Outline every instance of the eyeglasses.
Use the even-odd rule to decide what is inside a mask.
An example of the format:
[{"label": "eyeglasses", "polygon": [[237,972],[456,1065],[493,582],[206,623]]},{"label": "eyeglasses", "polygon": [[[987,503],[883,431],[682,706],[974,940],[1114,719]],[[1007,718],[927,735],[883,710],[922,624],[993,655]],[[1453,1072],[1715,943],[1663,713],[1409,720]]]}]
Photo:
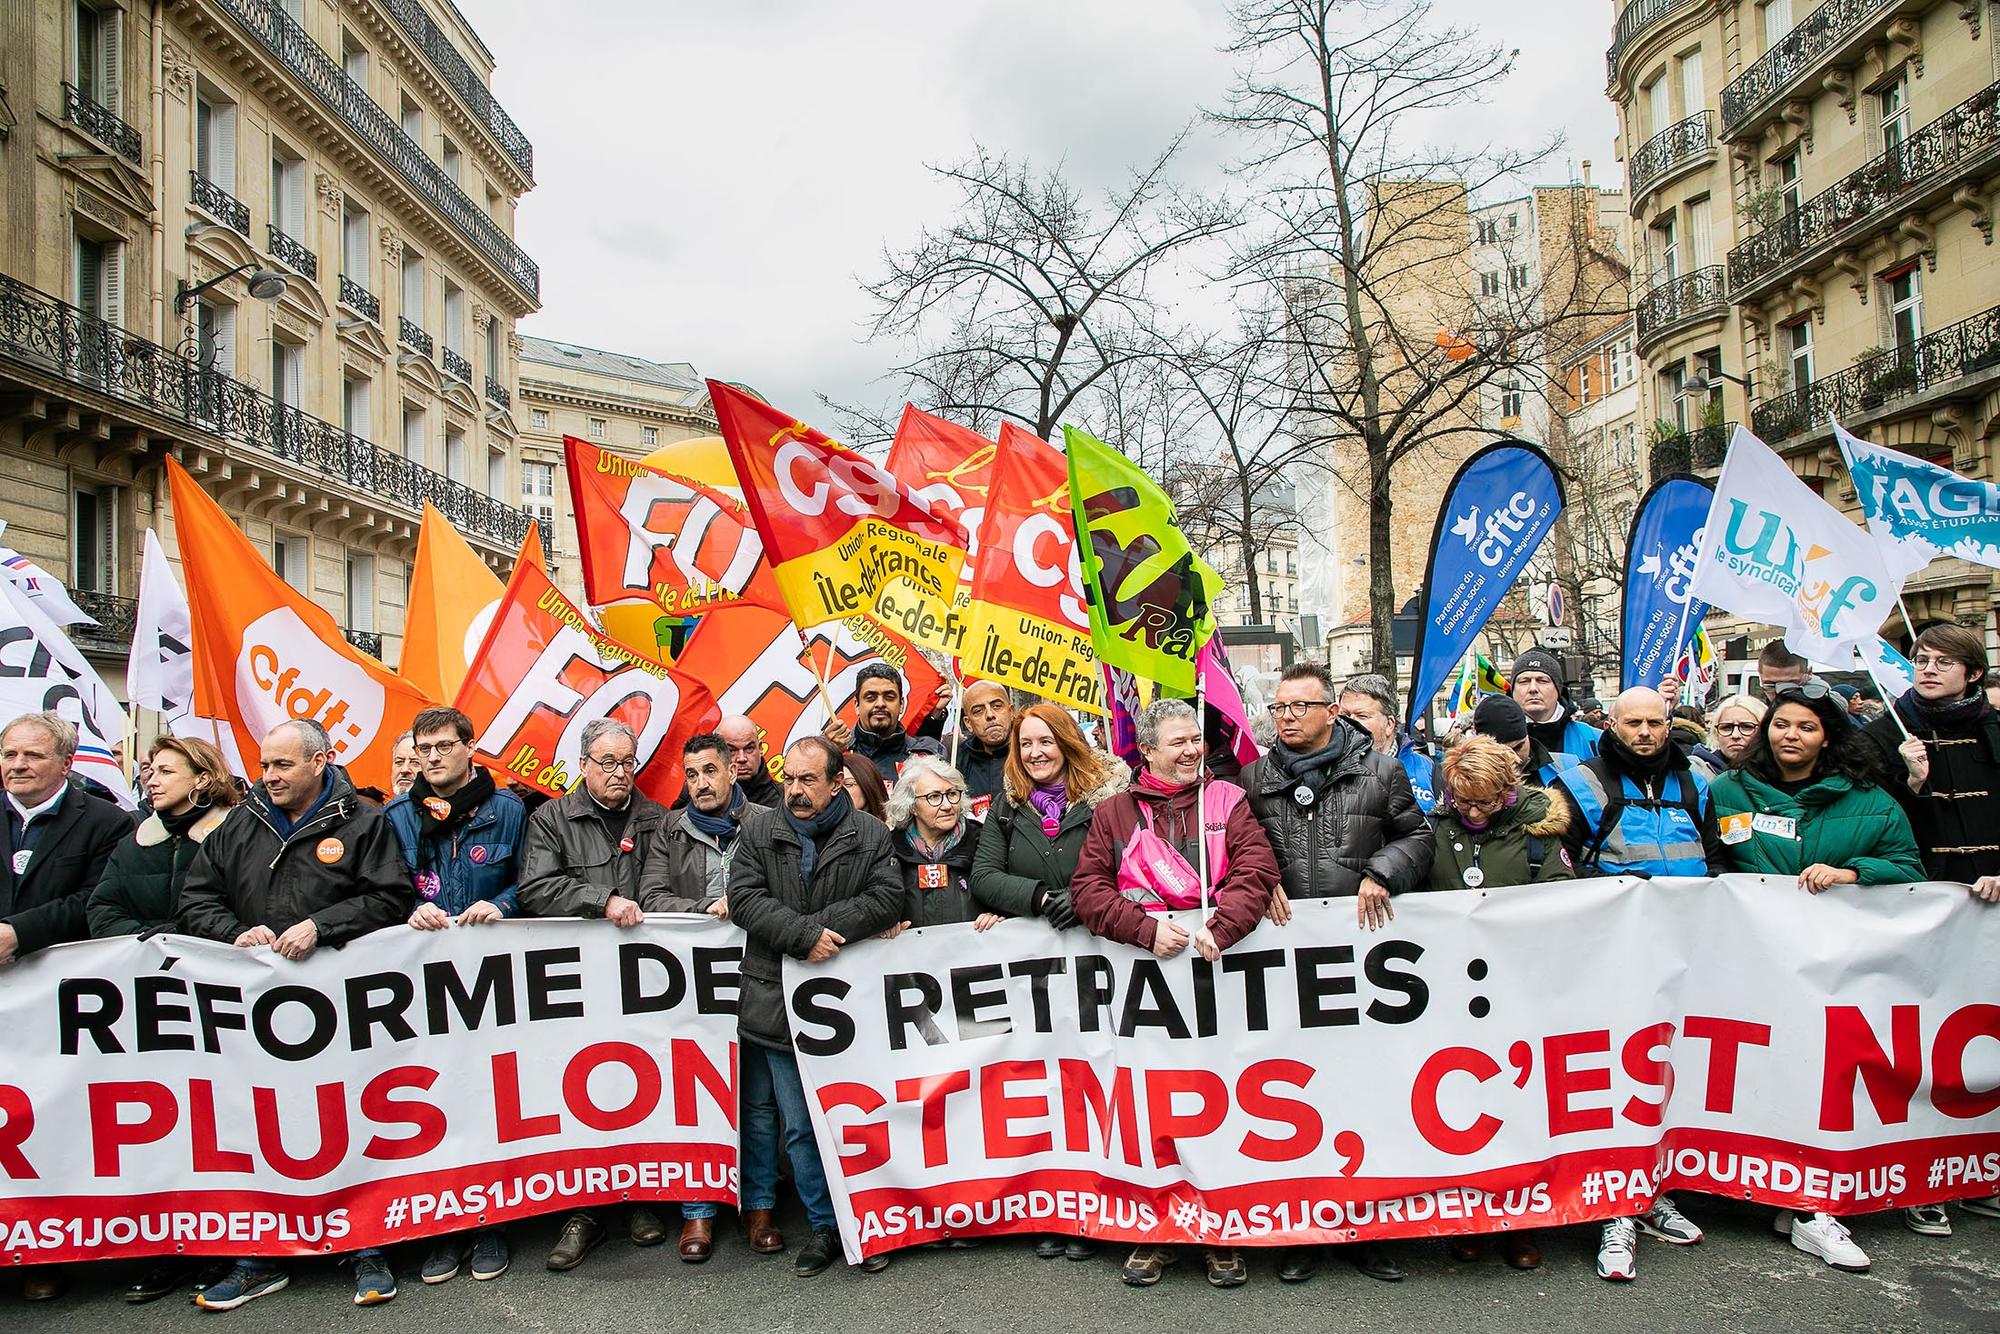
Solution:
[{"label": "eyeglasses", "polygon": [[633,772],[638,767],[636,757],[617,758],[609,757],[595,757],[585,756],[585,762],[596,766],[605,773]]},{"label": "eyeglasses", "polygon": [[1957,659],[1939,654],[1923,653],[1911,657],[1911,663],[1914,668],[1944,670],[1959,665]]},{"label": "eyeglasses", "polygon": [[1716,726],[1717,733],[1727,735],[1747,735],[1755,733],[1758,728],[1758,724],[1754,722],[1742,722],[1738,723],[1723,723]]},{"label": "eyeglasses", "polygon": [[1312,708],[1333,708],[1332,701],[1304,701],[1306,702],[1276,703],[1267,706],[1267,712],[1277,718],[1301,718],[1307,715]]},{"label": "eyeglasses", "polygon": [[442,757],[449,754],[462,743],[455,738],[448,740],[430,743],[418,743],[414,748],[419,757],[424,758]]},{"label": "eyeglasses", "polygon": [[1789,682],[1773,687],[1774,698],[1786,700],[1799,699],[1810,701],[1824,700],[1832,693],[1830,688],[1825,682],[1817,680],[1810,680],[1801,682]]},{"label": "eyeglasses", "polygon": [[960,803],[966,793],[963,789],[950,788],[940,791],[921,795],[921,799],[937,810]]}]

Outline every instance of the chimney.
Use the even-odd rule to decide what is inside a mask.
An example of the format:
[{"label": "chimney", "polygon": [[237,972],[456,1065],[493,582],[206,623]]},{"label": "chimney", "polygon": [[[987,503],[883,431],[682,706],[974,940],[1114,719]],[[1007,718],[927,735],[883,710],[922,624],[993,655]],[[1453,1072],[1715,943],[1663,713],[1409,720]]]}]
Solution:
[{"label": "chimney", "polygon": [[1583,184],[1588,187],[1591,183],[1592,167],[1591,161],[1586,159],[1581,162]]}]

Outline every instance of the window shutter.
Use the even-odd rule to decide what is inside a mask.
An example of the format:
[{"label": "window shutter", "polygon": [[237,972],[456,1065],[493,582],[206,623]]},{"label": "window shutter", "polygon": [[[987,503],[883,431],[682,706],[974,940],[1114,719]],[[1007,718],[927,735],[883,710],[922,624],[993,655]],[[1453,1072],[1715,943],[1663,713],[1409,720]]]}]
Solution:
[{"label": "window shutter", "polygon": [[233,305],[217,304],[214,324],[216,356],[213,369],[233,377],[236,372],[235,309]]},{"label": "window shutter", "polygon": [[101,105],[116,115],[122,115],[122,11],[106,9],[97,13],[99,67],[97,97]]},{"label": "window shutter", "polygon": [[122,269],[125,248],[121,243],[111,242],[101,246],[101,261],[99,265],[99,316],[110,324],[122,327],[123,315]]},{"label": "window shutter", "polygon": [[1705,196],[1689,202],[1689,240],[1691,256],[1691,266],[1696,269],[1706,268],[1714,264],[1711,236],[1711,202],[1709,197]]},{"label": "window shutter", "polygon": [[118,548],[118,490],[107,487],[98,490],[97,558],[97,592],[113,593],[117,590]]},{"label": "window shutter", "polygon": [[1689,54],[1680,61],[1680,69],[1683,97],[1682,118],[1694,116],[1702,110],[1705,104],[1704,73],[1701,54],[1698,50]]},{"label": "window shutter", "polygon": [[74,304],[88,315],[100,315],[99,304],[101,297],[101,249],[97,243],[85,237],[77,236],[74,241],[75,271]]},{"label": "window shutter", "polygon": [[219,104],[211,110],[211,131],[214,137],[211,181],[233,196],[236,192],[236,135],[237,107],[233,104]]},{"label": "window shutter", "polygon": [[283,344],[281,366],[283,377],[283,402],[296,408],[303,403],[302,383],[303,349]]},{"label": "window shutter", "polygon": [[305,165],[303,161],[286,161],[283,170],[283,210],[280,226],[285,233],[302,244],[306,244],[305,229]]}]

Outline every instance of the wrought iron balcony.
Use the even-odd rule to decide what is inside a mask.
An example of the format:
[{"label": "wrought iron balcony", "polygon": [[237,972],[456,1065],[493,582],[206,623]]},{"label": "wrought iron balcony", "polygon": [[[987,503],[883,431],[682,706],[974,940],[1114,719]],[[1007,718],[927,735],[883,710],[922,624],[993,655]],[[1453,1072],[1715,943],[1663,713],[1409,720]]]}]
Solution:
[{"label": "wrought iron balcony", "polygon": [[78,622],[66,631],[72,641],[85,652],[115,653],[122,655],[128,653],[136,625],[137,604],[135,599],[87,589],[73,588],[69,592],[77,606],[98,623],[94,626]]},{"label": "wrought iron balcony", "polygon": [[1737,423],[1727,422],[1695,429],[1655,441],[1650,448],[1649,459],[1650,475],[1654,480],[1675,474],[1715,470],[1719,468]]},{"label": "wrought iron balcony", "polygon": [[279,262],[310,279],[317,279],[317,256],[300,242],[280,229],[276,224],[267,224],[267,231],[270,253]]},{"label": "wrought iron balcony", "polygon": [[1986,88],[1915,132],[1896,148],[1878,156],[1734,249],[1728,258],[1732,289],[1745,296],[1748,288],[1791,267],[1795,261],[1829,243],[1859,239],[1870,230],[1889,227],[1907,214],[1910,200],[1928,191],[1942,192],[1972,164],[1992,164],[2000,149],[2000,83]]},{"label": "wrought iron balcony", "polygon": [[470,242],[532,301],[539,301],[539,273],[537,265],[399,126],[275,0],[214,0],[218,7],[236,22],[356,134],[366,141],[419,196],[438,209]]},{"label": "wrought iron balcony", "polygon": [[1881,352],[1835,374],[1817,379],[1802,389],[1759,405],[1752,413],[1752,428],[1765,442],[1773,443],[1823,428],[1828,415],[1843,421],[1879,409],[1891,402],[1936,389],[1962,378],[2000,369],[2000,306],[1936,331],[1904,347]]},{"label": "wrought iron balcony", "polygon": [[490,132],[508,158],[532,181],[533,175],[533,147],[477,75],[417,0],[378,0],[464,102],[475,120]]},{"label": "wrought iron balcony", "polygon": [[509,391],[495,378],[489,375],[485,380],[485,395],[487,400],[504,409],[511,407],[511,396]]},{"label": "wrought iron balcony", "polygon": [[417,324],[406,317],[399,317],[398,328],[399,342],[427,358],[433,355],[433,341],[430,335]]},{"label": "wrought iron balcony", "polygon": [[380,307],[379,298],[362,285],[343,273],[339,279],[338,295],[340,303],[356,313],[379,325],[380,321]]},{"label": "wrought iron balcony", "polygon": [[190,172],[190,199],[193,205],[203,210],[243,236],[247,240],[250,236],[250,214],[247,206],[221,187],[203,176],[198,169]]},{"label": "wrought iron balcony", "polygon": [[1802,82],[1803,77],[1831,53],[1842,47],[1868,19],[1902,0],[1823,0],[1821,5],[1803,18],[1790,32],[1725,88],[1721,95],[1721,135],[1726,140]]},{"label": "wrought iron balcony", "polygon": [[1683,322],[1720,313],[1727,308],[1727,286],[1723,266],[1713,265],[1691,271],[1653,286],[1639,301],[1636,316],[1636,336],[1641,348]]},{"label": "wrought iron balcony", "polygon": [[350,645],[378,659],[382,656],[383,636],[378,632],[358,630],[342,627],[342,634]]},{"label": "wrought iron balcony", "polygon": [[519,546],[529,522],[522,510],[444,477],[408,459],[277,401],[259,390],[94,317],[0,273],[0,360],[17,362],[181,425],[190,441],[212,438],[238,441],[383,503],[399,506],[414,519],[428,499],[457,527],[506,546]]},{"label": "wrought iron balcony", "polygon": [[441,350],[440,361],[441,368],[445,374],[469,385],[473,382],[470,362],[462,355],[448,346]]},{"label": "wrought iron balcony", "polygon": [[1615,25],[1613,40],[1606,54],[1608,83],[1616,82],[1619,57],[1627,47],[1655,22],[1670,13],[1686,6],[1691,0],[1629,0],[1620,13]]},{"label": "wrought iron balcony", "polygon": [[1677,169],[1710,156],[1714,145],[1710,110],[1704,109],[1661,131],[1634,153],[1628,166],[1631,197],[1635,201]]},{"label": "wrought iron balcony", "polygon": [[144,170],[142,139],[137,130],[87,95],[75,85],[65,81],[63,85],[65,97],[65,120],[107,147],[135,168]]}]

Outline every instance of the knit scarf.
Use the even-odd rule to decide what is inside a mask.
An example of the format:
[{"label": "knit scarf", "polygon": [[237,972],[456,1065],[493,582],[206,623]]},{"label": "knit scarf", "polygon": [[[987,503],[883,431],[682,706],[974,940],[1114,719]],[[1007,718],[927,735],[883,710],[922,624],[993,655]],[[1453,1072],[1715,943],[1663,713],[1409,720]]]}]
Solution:
[{"label": "knit scarf", "polygon": [[1059,833],[1062,819],[1068,804],[1066,784],[1060,783],[1037,785],[1029,794],[1028,800],[1041,817],[1042,828],[1045,835],[1053,840]]},{"label": "knit scarf", "polygon": [[419,815],[419,839],[442,839],[495,793],[495,783],[489,771],[482,767],[475,766],[464,784],[447,798],[434,793],[425,777],[419,775],[409,790],[409,796]]},{"label": "knit scarf", "polygon": [[1316,751],[1303,754],[1292,750],[1281,741],[1274,741],[1270,754],[1284,773],[1311,787],[1317,793],[1323,789],[1326,781],[1326,773],[1342,756],[1347,739],[1337,724],[1328,744]]},{"label": "knit scarf", "polygon": [[1968,726],[1979,719],[1988,705],[1982,689],[1976,689],[1959,699],[1944,701],[1928,701],[1913,688],[1903,694],[1896,706],[1907,722],[1936,731],[1954,731]]},{"label": "knit scarf", "polygon": [[949,854],[962,840],[966,831],[966,823],[962,820],[942,841],[933,843],[919,833],[917,824],[913,821],[906,831],[907,838],[913,850],[926,860],[934,863],[945,861]]},{"label": "knit scarf", "polygon": [[833,831],[838,824],[853,813],[853,802],[843,788],[835,792],[827,807],[813,817],[801,818],[791,811],[788,805],[779,809],[801,843],[801,875],[805,886],[810,889],[819,854],[818,840]]},{"label": "knit scarf", "polygon": [[207,807],[191,806],[180,814],[170,814],[155,810],[154,814],[158,817],[169,835],[177,838],[186,837],[189,831],[198,820],[207,813]]},{"label": "knit scarf", "polygon": [[740,787],[733,784],[728,802],[721,814],[710,814],[701,811],[690,802],[686,809],[689,821],[697,830],[714,838],[722,851],[727,853],[739,830],[740,812],[747,799]]},{"label": "knit scarf", "polygon": [[1660,751],[1650,756],[1640,756],[1622,741],[1615,732],[1607,730],[1600,739],[1600,755],[1608,761],[1608,767],[1616,774],[1628,775],[1643,788],[1654,789],[1674,766],[1675,748],[1671,743],[1663,744]]}]

